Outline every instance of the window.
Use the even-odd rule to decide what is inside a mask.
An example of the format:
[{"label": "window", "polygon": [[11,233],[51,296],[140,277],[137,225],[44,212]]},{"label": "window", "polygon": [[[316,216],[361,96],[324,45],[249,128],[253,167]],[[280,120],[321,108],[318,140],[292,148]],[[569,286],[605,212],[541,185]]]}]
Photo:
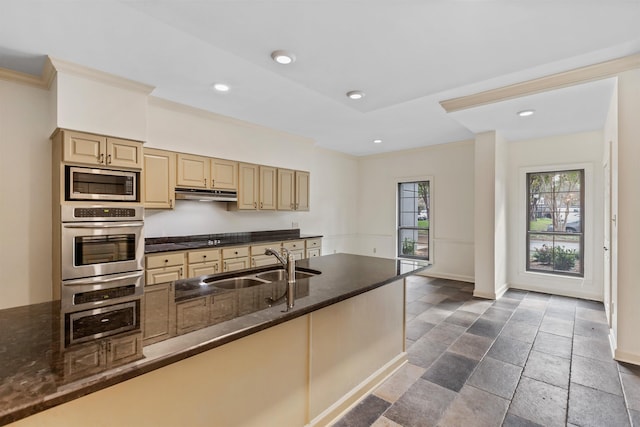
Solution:
[{"label": "window", "polygon": [[527,271],[533,271],[584,277],[583,259],[584,247],[584,169],[559,171],[527,173],[527,195],[528,201],[527,216]]},{"label": "window", "polygon": [[398,257],[429,260],[429,249],[430,205],[430,181],[416,181],[414,182],[403,182],[398,184],[398,247],[397,249]]}]

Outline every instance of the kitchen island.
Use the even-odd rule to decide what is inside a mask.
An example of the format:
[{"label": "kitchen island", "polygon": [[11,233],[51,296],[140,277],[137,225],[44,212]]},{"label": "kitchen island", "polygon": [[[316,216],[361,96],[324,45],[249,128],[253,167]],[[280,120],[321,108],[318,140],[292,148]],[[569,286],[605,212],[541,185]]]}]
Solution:
[{"label": "kitchen island", "polygon": [[422,263],[342,254],[337,254],[300,261],[296,265],[322,273],[297,282],[301,289],[291,310],[286,310],[283,302],[221,323],[145,347],[143,359],[70,383],[64,383],[55,349],[59,334],[56,302],[0,311],[3,329],[0,344],[2,363],[0,398],[0,425],[19,420],[16,425],[67,425],[86,425],[88,419],[95,425],[322,425],[332,420],[405,362],[404,341],[404,277],[428,267]]}]

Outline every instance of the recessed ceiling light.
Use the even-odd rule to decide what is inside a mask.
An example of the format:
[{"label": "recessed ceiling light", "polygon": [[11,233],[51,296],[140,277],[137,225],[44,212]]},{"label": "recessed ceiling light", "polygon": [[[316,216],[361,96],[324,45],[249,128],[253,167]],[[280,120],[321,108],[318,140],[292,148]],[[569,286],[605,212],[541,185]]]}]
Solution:
[{"label": "recessed ceiling light", "polygon": [[375,139],[374,138],[373,143],[378,144],[382,143],[382,140],[380,139]]},{"label": "recessed ceiling light", "polygon": [[350,98],[350,99],[357,100],[362,99],[365,95],[365,93],[359,90],[353,90],[355,91],[350,91],[346,93],[346,96]]},{"label": "recessed ceiling light", "polygon": [[276,50],[271,53],[271,58],[276,62],[280,64],[286,65],[295,62],[296,58],[294,54],[290,52],[283,50]]},{"label": "recessed ceiling light", "polygon": [[527,117],[532,115],[536,112],[534,111],[536,110],[530,109],[526,110],[523,110],[518,112],[517,115],[521,117]]},{"label": "recessed ceiling light", "polygon": [[215,83],[213,86],[213,88],[217,91],[222,92],[226,92],[230,90],[230,88],[227,84],[221,83]]}]

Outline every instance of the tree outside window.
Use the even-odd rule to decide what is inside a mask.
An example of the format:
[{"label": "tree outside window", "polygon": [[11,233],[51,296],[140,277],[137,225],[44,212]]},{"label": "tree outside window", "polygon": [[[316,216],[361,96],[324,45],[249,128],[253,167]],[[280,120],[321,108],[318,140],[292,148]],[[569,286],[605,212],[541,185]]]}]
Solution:
[{"label": "tree outside window", "polygon": [[527,195],[528,199],[527,220],[527,271],[533,271],[583,277],[584,273],[583,257],[584,229],[584,170],[573,170],[527,173]]},{"label": "tree outside window", "polygon": [[397,251],[398,257],[429,260],[430,205],[430,181],[415,181],[413,182],[398,183],[398,246]]}]

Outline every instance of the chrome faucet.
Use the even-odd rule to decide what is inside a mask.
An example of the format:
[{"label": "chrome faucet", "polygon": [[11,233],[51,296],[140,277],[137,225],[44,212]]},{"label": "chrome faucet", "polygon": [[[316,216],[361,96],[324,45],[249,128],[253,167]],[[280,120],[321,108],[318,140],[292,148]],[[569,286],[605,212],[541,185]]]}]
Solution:
[{"label": "chrome faucet", "polygon": [[275,250],[271,248],[267,248],[265,251],[265,255],[271,255],[275,256],[285,269],[287,277],[287,290],[282,296],[276,299],[270,298],[266,298],[266,301],[270,307],[281,300],[286,296],[287,304],[287,310],[294,308],[295,292],[295,258],[293,254],[290,254],[286,248],[282,248],[282,252],[287,256],[285,258]]}]

